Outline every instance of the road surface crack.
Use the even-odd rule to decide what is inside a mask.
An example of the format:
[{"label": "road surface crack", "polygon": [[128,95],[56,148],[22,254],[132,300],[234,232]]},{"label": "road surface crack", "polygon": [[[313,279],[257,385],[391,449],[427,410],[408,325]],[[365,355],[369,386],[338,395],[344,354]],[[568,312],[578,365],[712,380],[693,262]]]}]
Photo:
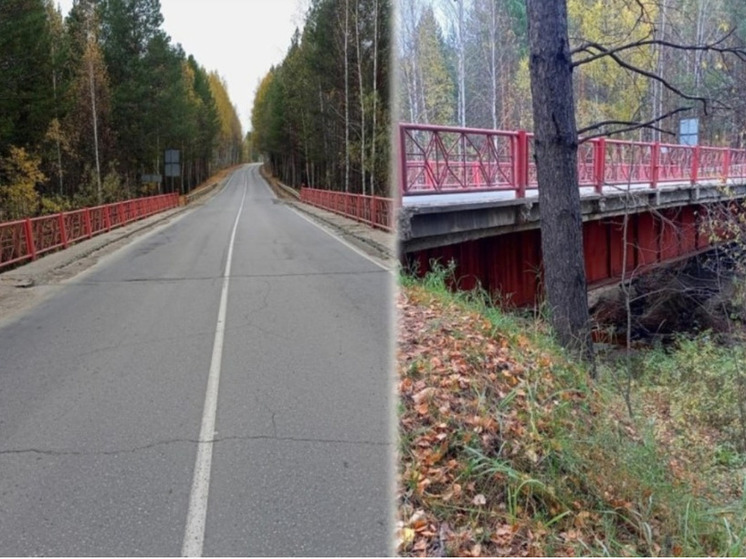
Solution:
[{"label": "road surface crack", "polygon": [[390,270],[384,269],[377,269],[375,270],[343,271],[321,272],[297,272],[279,273],[257,274],[238,274],[230,276],[233,279],[277,278],[296,277],[313,277],[318,276],[322,277],[341,276],[353,276],[390,274]]},{"label": "road surface crack", "polygon": [[176,283],[191,282],[199,282],[212,281],[222,279],[222,275],[217,276],[191,277],[173,277],[151,278],[131,278],[111,280],[86,280],[78,282],[73,285],[83,286],[129,284],[159,284],[168,285]]},{"label": "road surface crack", "polygon": [[76,450],[32,448],[20,449],[10,449],[0,450],[0,456],[29,454],[34,455],[59,457],[64,456],[116,456],[126,454],[133,454],[164,446],[179,444],[218,444],[231,442],[272,441],[298,443],[336,444],[341,445],[379,447],[391,447],[394,443],[377,441],[315,438],[311,437],[299,437],[277,436],[275,422],[273,413],[272,417],[273,435],[235,436],[218,437],[205,440],[195,439],[173,439],[158,441],[145,445],[124,449],[81,451]]},{"label": "road surface crack", "polygon": [[[110,280],[87,280],[76,282],[74,285],[85,287],[100,285],[133,284],[159,284],[168,285],[177,283],[192,282],[201,282],[218,280],[224,278],[223,274],[215,276],[191,277],[134,278]],[[320,272],[298,272],[255,274],[232,274],[230,279],[259,279],[264,278],[268,279],[292,277],[338,276],[388,274],[391,270],[379,269],[374,270],[363,270]],[[36,285],[45,285],[36,283]]]}]

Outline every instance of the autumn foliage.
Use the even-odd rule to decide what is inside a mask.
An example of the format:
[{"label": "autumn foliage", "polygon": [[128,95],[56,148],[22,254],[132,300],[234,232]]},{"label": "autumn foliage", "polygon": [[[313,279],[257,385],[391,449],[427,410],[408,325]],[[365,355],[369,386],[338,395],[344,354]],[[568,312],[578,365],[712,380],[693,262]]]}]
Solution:
[{"label": "autumn foliage", "polygon": [[[227,94],[225,83],[216,73],[210,73],[165,34],[159,0],[77,0],[66,15],[52,0],[0,0],[0,166],[0,219],[30,216],[149,194],[155,189],[190,191],[216,171],[238,163],[242,157],[244,139],[237,113]],[[158,184],[152,177],[165,174],[163,153],[168,149],[180,150],[181,178]]]},{"label": "autumn foliage", "polygon": [[672,412],[675,406],[661,387],[640,394],[641,418],[630,418],[612,383],[592,382],[583,366],[569,361],[547,334],[548,328],[542,321],[505,315],[469,294],[452,295],[444,289],[406,280],[399,296],[398,370],[400,451],[398,481],[398,552],[405,556],[694,555],[738,552],[743,531],[743,503],[737,474],[726,475],[707,451],[724,441],[720,433],[703,423],[688,423]]},{"label": "autumn foliage", "polygon": [[0,157],[0,222],[25,217],[35,212],[39,203],[39,196],[34,188],[37,183],[46,179],[40,168],[40,158],[29,154],[25,149],[11,146],[7,157]]}]

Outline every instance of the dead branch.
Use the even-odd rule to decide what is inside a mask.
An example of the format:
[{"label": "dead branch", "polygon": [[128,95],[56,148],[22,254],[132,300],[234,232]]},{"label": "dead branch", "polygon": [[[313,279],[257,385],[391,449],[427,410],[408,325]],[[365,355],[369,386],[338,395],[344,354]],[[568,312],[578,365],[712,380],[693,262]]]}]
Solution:
[{"label": "dead branch", "polygon": [[[718,39],[713,42],[702,45],[684,45],[661,39],[643,39],[612,48],[608,48],[595,42],[587,41],[574,49],[571,50],[571,56],[584,52],[588,53],[589,56],[573,62],[571,66],[575,67],[627,50],[635,48],[654,45],[667,47],[675,50],[696,51],[710,51],[717,52],[721,54],[731,54],[736,56],[741,60],[746,61],[746,49],[734,47],[723,47],[719,46],[735,33],[735,27]],[[592,48],[600,52],[593,53]]]},{"label": "dead branch", "polygon": [[[704,97],[688,95],[657,74],[643,69],[629,63],[617,55],[612,49],[608,49],[602,45],[594,43],[592,47],[603,52],[604,56],[608,56],[614,60],[618,65],[634,73],[639,74],[648,78],[659,82],[667,89],[684,99],[701,102],[703,104],[704,114],[708,114],[708,99]],[[572,63],[573,67],[586,62],[584,61]]]},{"label": "dead branch", "polygon": [[610,120],[599,122],[578,130],[579,136],[588,132],[607,126],[612,126],[617,125],[626,127],[611,131],[606,131],[588,136],[579,138],[579,145],[596,137],[609,136],[644,128],[653,129],[665,134],[675,136],[675,132],[663,129],[653,125],[657,122],[681,112],[691,110],[693,107],[680,107],[676,109],[668,112],[663,115],[642,123],[634,121]]}]

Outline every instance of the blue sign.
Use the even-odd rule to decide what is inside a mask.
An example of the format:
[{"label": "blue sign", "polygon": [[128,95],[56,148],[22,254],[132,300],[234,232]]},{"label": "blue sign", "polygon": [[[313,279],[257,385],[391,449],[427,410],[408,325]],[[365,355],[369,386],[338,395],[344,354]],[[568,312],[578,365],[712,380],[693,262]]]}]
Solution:
[{"label": "blue sign", "polygon": [[692,119],[683,119],[680,121],[679,144],[694,146],[698,144],[698,121],[697,117]]}]

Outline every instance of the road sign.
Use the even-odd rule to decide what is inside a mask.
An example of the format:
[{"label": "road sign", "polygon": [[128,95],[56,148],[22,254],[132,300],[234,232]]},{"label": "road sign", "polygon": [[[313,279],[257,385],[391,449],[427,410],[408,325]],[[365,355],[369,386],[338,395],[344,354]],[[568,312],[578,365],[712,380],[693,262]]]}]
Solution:
[{"label": "road sign", "polygon": [[143,174],[141,177],[141,182],[144,183],[161,183],[162,179],[162,175],[158,174]]},{"label": "road sign", "polygon": [[181,174],[181,170],[179,158],[180,153],[179,150],[165,150],[165,177],[179,177]]},{"label": "road sign", "polygon": [[694,146],[698,144],[698,118],[693,118],[691,119],[683,119],[680,121],[679,144]]}]

